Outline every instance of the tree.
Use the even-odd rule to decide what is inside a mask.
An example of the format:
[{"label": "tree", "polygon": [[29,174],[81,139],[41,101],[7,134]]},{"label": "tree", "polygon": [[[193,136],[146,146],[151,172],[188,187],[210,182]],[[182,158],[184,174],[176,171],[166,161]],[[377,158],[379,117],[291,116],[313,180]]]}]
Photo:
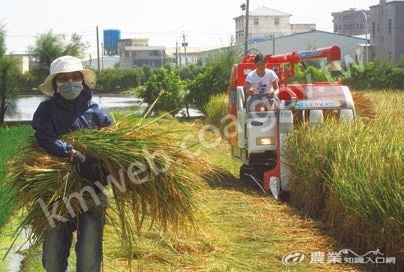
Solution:
[{"label": "tree", "polygon": [[3,57],[4,56],[6,51],[5,42],[5,33],[6,35],[4,25],[1,25],[0,23],[0,57]]},{"label": "tree", "polygon": [[153,109],[158,112],[169,112],[174,114],[182,108],[183,97],[182,90],[182,86],[180,78],[175,74],[173,70],[168,70],[164,68],[155,71],[150,77],[145,84],[145,88],[141,96],[145,102],[151,105],[156,102]]},{"label": "tree", "polygon": [[193,103],[195,104],[197,108],[204,112],[205,112],[205,106],[209,101],[211,96],[224,92],[225,88],[222,86],[217,86],[219,78],[216,78],[217,71],[217,67],[207,67],[204,73],[199,75],[192,81],[187,86],[189,91],[188,98]]},{"label": "tree", "polygon": [[77,57],[81,57],[84,56],[85,50],[89,47],[88,43],[82,41],[82,36],[75,33],[73,34],[68,42],[66,42],[66,36],[63,34],[55,34],[51,29],[48,33],[40,34],[35,37],[35,46],[30,48],[29,50],[36,59],[37,60],[36,67],[32,67],[31,72],[38,78],[36,79],[42,80],[49,72],[49,67],[52,61],[61,56],[65,55],[69,55]]},{"label": "tree", "polygon": [[149,65],[145,65],[141,67],[143,68],[142,69],[143,75],[141,83],[143,84],[149,79],[152,74],[153,70],[151,66]]},{"label": "tree", "polygon": [[185,81],[189,81],[193,80],[200,74],[204,72],[204,67],[201,65],[199,65],[191,64],[187,66],[182,68],[176,69],[176,73],[180,76],[181,80]]},{"label": "tree", "polygon": [[197,107],[202,111],[205,112],[205,106],[213,95],[215,95],[227,92],[231,70],[234,64],[239,63],[241,59],[241,53],[240,49],[233,48],[229,48],[220,51],[207,59],[206,66],[204,73],[200,74],[188,84],[189,95],[189,99],[194,102]]},{"label": "tree", "polygon": [[110,68],[106,69],[103,69],[98,77],[97,82],[97,90],[103,90],[101,91],[110,90],[108,91],[117,90],[126,90],[138,87],[141,83],[143,72],[139,69],[125,69]]},{"label": "tree", "polygon": [[15,58],[5,55],[6,50],[5,41],[5,30],[3,25],[0,25],[0,101],[0,125],[4,123],[4,119],[7,108],[7,100],[15,96],[16,77],[17,71]]}]

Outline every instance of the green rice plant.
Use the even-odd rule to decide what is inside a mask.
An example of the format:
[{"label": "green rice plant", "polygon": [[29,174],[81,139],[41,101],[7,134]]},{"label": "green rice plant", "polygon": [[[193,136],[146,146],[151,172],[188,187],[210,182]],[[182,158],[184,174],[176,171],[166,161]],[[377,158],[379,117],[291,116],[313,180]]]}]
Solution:
[{"label": "green rice plant", "polygon": [[[19,125],[21,126],[12,126],[10,127],[6,126],[0,127],[0,141],[1,145],[0,152],[0,180],[3,180],[5,177],[5,173],[7,169],[7,162],[10,157],[14,157],[18,155],[23,147],[26,143],[28,137],[33,134],[33,129],[28,126]],[[13,190],[8,183],[3,183],[0,187],[0,230],[7,223],[8,219],[11,215],[13,210],[14,203],[7,201],[9,197],[13,192]]]},{"label": "green rice plant", "polygon": [[384,92],[370,95],[376,106],[377,115],[372,122],[361,122],[360,117],[355,124],[336,120],[329,120],[314,127],[306,126],[295,132],[288,138],[288,158],[293,175],[292,184],[292,202],[312,216],[321,216],[333,229],[340,240],[350,243],[354,246],[363,250],[373,250],[377,248],[382,248],[387,256],[395,256],[402,262],[403,258],[398,239],[404,232],[403,196],[404,166],[402,162],[403,138],[403,115],[400,102],[404,94],[397,92]]},{"label": "green rice plant", "polygon": [[[218,173],[213,165],[178,144],[182,132],[173,130],[173,118],[140,119],[136,116],[115,116],[115,123],[109,127],[96,130],[80,130],[64,135],[63,140],[73,144],[76,149],[97,161],[95,168],[101,175],[96,186],[102,189],[108,189],[112,195],[112,200],[106,211],[110,222],[120,233],[127,251],[131,254],[135,237],[148,221],[150,227],[156,223],[166,229],[192,226],[199,203],[195,193],[207,185],[206,181]],[[58,219],[70,218],[88,208],[98,212],[100,205],[105,205],[105,197],[94,196],[92,189],[94,182],[80,178],[77,165],[72,164],[66,159],[56,158],[47,154],[38,147],[33,138],[29,146],[24,150],[24,154],[10,162],[8,179],[12,181],[13,188],[19,192],[12,195],[9,200],[14,201],[25,210],[24,217],[19,227],[19,232],[29,226],[31,239],[36,243],[42,242],[44,233],[53,225],[44,211],[52,211],[52,220],[57,224]]]}]

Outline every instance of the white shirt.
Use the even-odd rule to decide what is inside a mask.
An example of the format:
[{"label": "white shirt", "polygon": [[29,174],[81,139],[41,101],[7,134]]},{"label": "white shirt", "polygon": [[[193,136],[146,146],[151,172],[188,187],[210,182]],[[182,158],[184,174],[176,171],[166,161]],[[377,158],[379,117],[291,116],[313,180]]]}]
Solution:
[{"label": "white shirt", "polygon": [[251,71],[247,76],[246,78],[246,82],[250,83],[251,85],[255,90],[255,94],[259,94],[263,93],[267,94],[271,91],[272,87],[272,83],[278,81],[278,77],[274,71],[270,69],[266,68],[265,72],[263,77],[260,77],[256,72],[256,70]]}]

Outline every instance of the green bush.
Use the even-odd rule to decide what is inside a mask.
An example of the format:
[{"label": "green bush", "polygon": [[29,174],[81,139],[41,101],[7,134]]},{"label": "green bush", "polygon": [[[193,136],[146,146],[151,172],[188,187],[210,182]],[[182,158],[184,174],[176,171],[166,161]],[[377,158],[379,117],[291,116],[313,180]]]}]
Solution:
[{"label": "green bush", "polygon": [[184,93],[182,90],[182,83],[179,77],[175,74],[173,70],[169,70],[162,68],[154,72],[146,82],[141,96],[145,100],[143,101],[147,103],[151,106],[153,103],[153,110],[157,112],[169,112],[173,115],[179,111],[183,106],[184,97]]},{"label": "green bush", "polygon": [[224,118],[227,114],[227,105],[228,105],[227,101],[228,99],[227,94],[219,94],[212,96],[208,103],[206,104],[205,109],[206,115],[206,119],[208,123],[215,126],[221,130],[219,131],[222,131],[225,125]]},{"label": "green bush", "polygon": [[369,90],[392,89],[404,89],[404,73],[391,66],[391,64],[385,61],[376,60],[373,62],[367,63],[363,65],[352,65],[346,73],[345,71],[343,78],[343,82],[349,86],[353,89],[360,90]]},{"label": "green bush", "polygon": [[142,70],[138,69],[115,69],[109,68],[111,69],[103,69],[100,74],[97,75],[97,84],[96,89],[104,91],[119,90],[127,90],[131,88],[138,87],[141,83],[142,78],[143,74]]},{"label": "green bush", "polygon": [[296,65],[295,68],[295,73],[294,77],[291,77],[289,81],[291,83],[299,82],[300,83],[309,83],[316,82],[329,81],[325,72],[313,66],[309,66],[305,69],[302,69],[302,65]]}]

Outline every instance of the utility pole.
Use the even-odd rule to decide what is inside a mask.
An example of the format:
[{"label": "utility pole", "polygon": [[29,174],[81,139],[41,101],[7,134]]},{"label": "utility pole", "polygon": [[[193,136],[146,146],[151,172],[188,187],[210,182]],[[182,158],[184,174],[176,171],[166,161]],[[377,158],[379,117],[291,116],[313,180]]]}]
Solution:
[{"label": "utility pole", "polygon": [[179,67],[179,60],[178,62],[179,58],[179,50],[177,49],[179,49],[178,45],[178,41],[176,41],[176,55],[175,53],[176,59],[176,67]]},{"label": "utility pole", "polygon": [[98,62],[97,60],[98,64],[98,73],[100,73],[100,59],[99,44],[99,37],[98,26],[96,26],[96,30],[97,44],[97,56]]},{"label": "utility pole", "polygon": [[365,11],[363,9],[362,11],[363,16],[364,14],[365,20],[365,28],[366,34],[365,32],[366,46],[365,50],[366,56],[366,63],[370,62],[369,61],[369,57],[368,54],[369,54],[368,50],[369,45],[368,40],[368,17]]},{"label": "utility pole", "polygon": [[183,41],[182,46],[184,47],[185,59],[185,66],[189,65],[188,64],[187,53],[186,48],[188,45],[188,43],[186,41],[185,35],[183,32]]},{"label": "utility pole", "polygon": [[247,55],[248,47],[248,39],[249,17],[249,0],[246,0],[246,4],[243,4],[240,6],[243,11],[245,10],[246,11],[245,18],[246,22],[245,20],[244,40],[244,53],[245,57]]},{"label": "utility pole", "polygon": [[249,32],[248,34],[249,26],[249,0],[246,0],[246,19],[245,36],[245,55],[247,55],[248,47],[248,38]]}]

